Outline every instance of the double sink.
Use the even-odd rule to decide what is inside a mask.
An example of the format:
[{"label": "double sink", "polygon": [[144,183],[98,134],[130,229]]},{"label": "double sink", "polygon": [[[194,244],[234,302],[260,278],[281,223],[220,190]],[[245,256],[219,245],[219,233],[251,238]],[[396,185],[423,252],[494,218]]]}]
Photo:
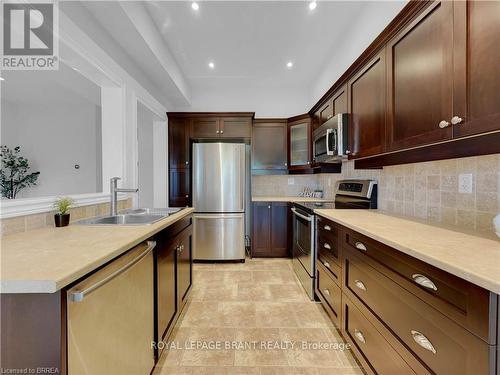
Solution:
[{"label": "double sink", "polygon": [[117,215],[96,217],[82,220],[77,222],[76,224],[85,225],[145,225],[152,224],[182,210],[184,208],[164,208],[160,209],[146,208],[141,208],[137,209],[129,209],[121,212]]}]

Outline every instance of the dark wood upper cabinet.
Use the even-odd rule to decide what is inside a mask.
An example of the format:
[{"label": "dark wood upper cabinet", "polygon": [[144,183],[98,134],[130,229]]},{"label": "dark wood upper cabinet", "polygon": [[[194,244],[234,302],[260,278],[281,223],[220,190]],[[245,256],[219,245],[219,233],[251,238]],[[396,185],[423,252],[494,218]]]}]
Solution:
[{"label": "dark wood upper cabinet", "polygon": [[218,117],[192,117],[192,130],[191,134],[192,138],[218,138],[220,134],[220,121]]},{"label": "dark wood upper cabinet", "polygon": [[169,117],[168,121],[169,147],[169,164],[170,168],[181,169],[190,167],[190,151],[189,147],[190,133],[190,119],[184,118]]},{"label": "dark wood upper cabinet", "polygon": [[190,169],[172,169],[171,167],[169,174],[169,207],[185,207],[191,205],[190,189],[191,171]]},{"label": "dark wood upper cabinet", "polygon": [[252,117],[221,117],[219,120],[219,136],[226,138],[251,138],[251,133]]},{"label": "dark wood upper cabinet", "polygon": [[387,44],[388,113],[387,120],[387,152],[452,139],[452,128],[451,124],[452,110],[453,64],[453,1],[437,1],[431,5]]},{"label": "dark wood upper cabinet", "polygon": [[289,119],[288,127],[288,166],[290,170],[297,169],[310,168],[312,163],[312,141],[311,137],[312,133],[311,124],[311,117],[302,115]]},{"label": "dark wood upper cabinet", "polygon": [[455,138],[500,129],[500,76],[499,72],[500,52],[500,1],[455,1],[454,6],[454,59],[453,122],[453,132]]},{"label": "dark wood upper cabinet", "polygon": [[315,129],[320,126],[331,118],[335,115],[339,113],[347,113],[347,85],[344,85],[340,88],[329,98],[325,104],[319,108],[315,115],[314,127]]},{"label": "dark wood upper cabinet", "polygon": [[253,126],[251,143],[252,151],[252,170],[266,170],[287,171],[287,119],[278,119],[274,120],[272,119],[266,120],[264,119],[254,120]]},{"label": "dark wood upper cabinet", "polygon": [[316,112],[314,126],[315,129],[320,126],[333,116],[333,104],[331,99],[328,99],[328,101],[320,107],[320,109]]},{"label": "dark wood upper cabinet", "polygon": [[382,52],[358,71],[348,83],[348,111],[351,115],[349,142],[349,150],[352,157],[363,157],[377,154],[382,152],[384,148],[384,142],[386,115],[386,80],[385,51]]}]

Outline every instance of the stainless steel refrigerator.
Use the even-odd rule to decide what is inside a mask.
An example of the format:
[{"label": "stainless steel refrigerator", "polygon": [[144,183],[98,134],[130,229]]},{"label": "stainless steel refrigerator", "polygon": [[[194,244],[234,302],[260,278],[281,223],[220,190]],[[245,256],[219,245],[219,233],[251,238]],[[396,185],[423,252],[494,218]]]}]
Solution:
[{"label": "stainless steel refrigerator", "polygon": [[243,260],[245,256],[245,214],[247,165],[246,160],[245,143],[193,143],[193,205],[195,212],[193,219],[194,223],[193,246],[193,259],[198,260]]}]

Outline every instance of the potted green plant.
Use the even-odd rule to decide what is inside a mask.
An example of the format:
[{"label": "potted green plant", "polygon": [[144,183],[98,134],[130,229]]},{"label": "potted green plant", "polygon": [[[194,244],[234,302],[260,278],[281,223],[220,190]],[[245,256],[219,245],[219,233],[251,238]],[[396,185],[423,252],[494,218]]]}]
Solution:
[{"label": "potted green plant", "polygon": [[54,208],[55,208],[57,212],[54,216],[55,224],[56,227],[63,227],[69,225],[70,217],[69,210],[74,203],[73,199],[66,197],[61,197],[56,200],[54,204]]}]

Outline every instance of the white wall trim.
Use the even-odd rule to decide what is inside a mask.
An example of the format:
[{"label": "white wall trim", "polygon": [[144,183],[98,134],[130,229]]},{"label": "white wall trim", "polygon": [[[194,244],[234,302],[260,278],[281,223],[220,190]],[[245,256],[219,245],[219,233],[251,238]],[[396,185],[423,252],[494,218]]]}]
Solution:
[{"label": "white wall trim", "polygon": [[[3,219],[15,217],[35,214],[54,211],[53,205],[58,196],[49,196],[51,197],[30,198],[9,200],[5,199],[0,201],[0,219]],[[110,195],[107,193],[93,193],[89,194],[67,195],[75,201],[74,207],[86,206],[110,202]],[[120,193],[122,194],[118,194],[118,200],[124,200],[128,198],[127,194]]]}]

